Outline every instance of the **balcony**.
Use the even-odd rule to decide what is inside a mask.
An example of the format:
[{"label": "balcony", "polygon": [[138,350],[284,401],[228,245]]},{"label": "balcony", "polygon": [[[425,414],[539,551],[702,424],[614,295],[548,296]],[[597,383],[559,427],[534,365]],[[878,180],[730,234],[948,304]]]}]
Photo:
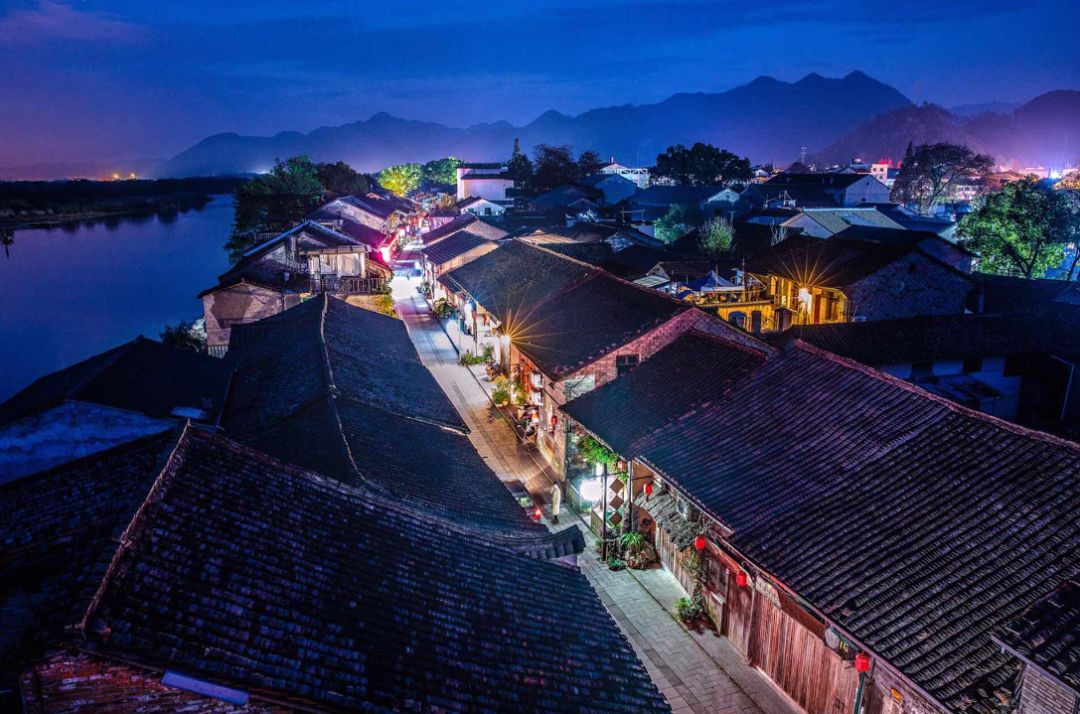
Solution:
[{"label": "balcony", "polygon": [[327,275],[309,277],[309,293],[327,293],[337,296],[364,295],[383,293],[387,291],[386,280],[382,277],[363,277]]}]

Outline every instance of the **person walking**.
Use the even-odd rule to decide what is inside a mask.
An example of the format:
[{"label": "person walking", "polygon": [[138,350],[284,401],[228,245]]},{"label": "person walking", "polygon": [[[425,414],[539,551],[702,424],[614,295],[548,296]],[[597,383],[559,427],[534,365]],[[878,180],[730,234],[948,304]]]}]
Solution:
[{"label": "person walking", "polygon": [[552,484],[551,495],[551,520],[553,524],[558,524],[561,507],[562,493],[560,485],[558,482]]}]

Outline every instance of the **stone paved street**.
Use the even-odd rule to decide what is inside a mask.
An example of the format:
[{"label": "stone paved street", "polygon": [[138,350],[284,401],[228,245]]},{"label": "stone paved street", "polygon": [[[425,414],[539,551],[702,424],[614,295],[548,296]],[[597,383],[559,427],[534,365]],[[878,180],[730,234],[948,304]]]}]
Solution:
[{"label": "stone paved street", "polygon": [[[673,617],[674,602],[686,593],[665,569],[613,572],[600,563],[593,548],[594,537],[580,520],[564,505],[562,527],[580,527],[586,534],[587,551],[579,557],[579,565],[633,646],[675,712],[739,712],[787,714],[799,711],[785,696],[777,692],[761,674],[746,665],[725,638],[709,632],[699,634],[688,631]],[[546,494],[553,477],[538,454],[521,444],[509,423],[492,406],[477,374],[457,364],[457,353],[449,337],[429,312],[427,304],[415,291],[416,280],[394,279],[394,299],[420,356],[467,422],[476,449],[503,481],[521,481],[534,494]],[[408,251],[402,257],[408,260],[418,256]]]}]

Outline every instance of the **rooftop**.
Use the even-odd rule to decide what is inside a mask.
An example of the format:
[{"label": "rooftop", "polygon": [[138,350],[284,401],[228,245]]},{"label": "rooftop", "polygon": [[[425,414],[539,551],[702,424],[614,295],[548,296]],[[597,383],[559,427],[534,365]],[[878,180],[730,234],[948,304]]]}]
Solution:
[{"label": "rooftop", "polygon": [[[0,487],[0,506],[17,517],[0,522],[0,540],[7,556],[0,563],[5,582],[27,583],[26,591],[6,589],[0,598],[7,633],[38,650],[84,634],[79,646],[97,656],[156,671],[173,670],[250,693],[252,699],[334,710],[579,711],[584,701],[597,712],[667,711],[665,703],[583,575],[575,569],[528,557],[476,538],[454,525],[371,492],[304,471],[222,438],[189,428],[179,435],[154,437]],[[4,639],[3,655],[11,654],[12,639]],[[537,602],[558,602],[557,608],[537,607]],[[19,628],[9,628],[17,612]]]},{"label": "rooftop", "polygon": [[464,434],[468,428],[427,369],[421,363],[401,321],[323,295],[270,318],[233,329],[230,351],[237,363],[237,373],[221,422],[228,435],[269,454],[337,479],[413,503],[441,517],[521,540],[525,548],[547,530],[532,521],[477,453]]},{"label": "rooftop", "polygon": [[706,406],[694,409],[636,442],[637,455],[732,532],[729,541],[873,654],[882,658],[951,710],[990,711],[998,690],[1011,691],[1017,668],[990,639],[1009,613],[1029,605],[1063,580],[1080,574],[1080,528],[1072,515],[1080,508],[1080,445],[1003,422],[936,397],[912,385],[797,341],[792,347],[758,366]]},{"label": "rooftop", "polygon": [[[196,352],[170,347],[140,336],[134,340],[38,379],[0,405],[0,427],[67,401],[85,402],[137,412],[153,417],[170,417],[177,408],[185,408],[184,417],[212,423],[220,412],[232,370],[228,363]],[[200,418],[195,412],[204,412]]]},{"label": "rooftop", "polygon": [[467,227],[424,247],[421,251],[431,263],[440,264],[448,262],[472,250],[486,246],[493,247],[497,246],[494,242],[471,232]]},{"label": "rooftop", "polygon": [[1003,625],[993,638],[1014,655],[1055,679],[1080,696],[1080,584],[1074,579],[1062,583],[1045,596],[1037,600]]}]

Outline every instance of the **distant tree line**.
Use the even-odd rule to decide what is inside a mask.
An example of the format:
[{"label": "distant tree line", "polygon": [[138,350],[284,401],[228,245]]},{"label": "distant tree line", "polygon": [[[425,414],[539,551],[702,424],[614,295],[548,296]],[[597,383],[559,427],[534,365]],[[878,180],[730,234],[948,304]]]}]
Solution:
[{"label": "distant tree line", "polygon": [[0,182],[0,221],[17,222],[65,218],[92,217],[97,215],[150,213],[171,210],[180,210],[204,204],[212,194],[232,193],[245,179],[211,177],[174,179],[105,181],[82,180],[60,181],[22,181]]},{"label": "distant tree line", "polygon": [[657,155],[656,164],[651,173],[654,177],[671,179],[676,185],[701,186],[728,185],[734,183],[747,182],[753,177],[749,158],[739,156],[725,149],[721,149],[710,144],[699,142],[688,148],[681,144],[671,146],[664,153]]}]

